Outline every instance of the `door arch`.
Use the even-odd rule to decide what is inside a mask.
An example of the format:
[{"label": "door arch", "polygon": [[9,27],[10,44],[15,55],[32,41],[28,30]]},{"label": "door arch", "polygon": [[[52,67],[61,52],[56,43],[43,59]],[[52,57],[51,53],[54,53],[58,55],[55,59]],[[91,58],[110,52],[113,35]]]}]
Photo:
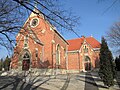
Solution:
[{"label": "door arch", "polygon": [[85,69],[87,71],[91,70],[91,60],[89,56],[85,56],[85,57],[84,61],[85,59],[84,63]]},{"label": "door arch", "polygon": [[27,49],[23,49],[19,55],[18,68],[20,70],[29,70],[29,69],[31,66],[31,54],[29,50]]},{"label": "door arch", "polygon": [[25,52],[23,56],[22,65],[22,70],[27,70],[25,71],[29,70],[30,66],[30,56],[28,52]]}]

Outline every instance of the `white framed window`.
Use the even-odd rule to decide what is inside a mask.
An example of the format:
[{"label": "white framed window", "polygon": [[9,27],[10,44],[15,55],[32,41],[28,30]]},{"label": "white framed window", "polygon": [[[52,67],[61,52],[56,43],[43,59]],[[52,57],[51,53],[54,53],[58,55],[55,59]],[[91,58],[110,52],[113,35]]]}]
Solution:
[{"label": "white framed window", "polygon": [[30,26],[32,27],[36,27],[39,23],[39,19],[37,18],[33,18],[30,22]]},{"label": "white framed window", "polygon": [[28,47],[28,43],[29,37],[27,34],[24,38],[24,47]]},{"label": "white framed window", "polygon": [[88,51],[88,47],[86,46],[84,46],[84,53],[87,53]]},{"label": "white framed window", "polygon": [[38,58],[38,48],[35,48],[35,57]]},{"label": "white framed window", "polygon": [[61,45],[57,44],[56,49],[56,65],[60,65],[60,46]]}]

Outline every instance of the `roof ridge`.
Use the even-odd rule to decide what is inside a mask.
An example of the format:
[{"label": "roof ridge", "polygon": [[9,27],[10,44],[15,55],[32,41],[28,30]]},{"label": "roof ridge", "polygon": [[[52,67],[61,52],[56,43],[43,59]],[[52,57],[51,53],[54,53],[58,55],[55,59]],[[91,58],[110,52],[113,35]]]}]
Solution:
[{"label": "roof ridge", "polygon": [[90,36],[88,37],[85,38],[92,38],[100,43],[96,38]]},{"label": "roof ridge", "polygon": [[[69,40],[73,40],[82,39],[82,37],[80,38],[69,39]],[[68,41],[68,40],[67,39],[67,41]]]},{"label": "roof ridge", "polygon": [[68,50],[71,51],[75,50],[79,50],[83,44],[84,40],[85,41],[93,48],[100,48],[100,42],[96,39],[93,37],[89,37],[91,36],[87,37],[75,38],[74,39],[66,40],[69,42],[69,46]]},{"label": "roof ridge", "polygon": [[80,39],[78,38],[74,38],[72,39],[68,39],[71,40]]}]

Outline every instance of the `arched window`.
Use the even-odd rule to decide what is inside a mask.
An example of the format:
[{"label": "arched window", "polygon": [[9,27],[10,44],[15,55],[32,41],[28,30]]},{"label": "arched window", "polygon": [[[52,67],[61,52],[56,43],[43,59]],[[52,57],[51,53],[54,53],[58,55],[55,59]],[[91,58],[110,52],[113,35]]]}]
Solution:
[{"label": "arched window", "polygon": [[24,47],[28,47],[28,40],[29,36],[27,34],[24,38]]},{"label": "arched window", "polygon": [[56,53],[56,65],[60,65],[60,45],[58,43]]},{"label": "arched window", "polygon": [[30,57],[28,53],[26,52],[23,57],[23,59],[30,59]]},{"label": "arched window", "polygon": [[36,27],[39,23],[39,19],[37,18],[33,18],[30,23],[31,27]]},{"label": "arched window", "polygon": [[90,62],[90,57],[89,56],[85,56],[85,62]]},{"label": "arched window", "polygon": [[37,59],[38,56],[38,48],[35,49],[35,55]]},{"label": "arched window", "polygon": [[64,49],[64,57],[66,57],[66,49]]},{"label": "arched window", "polygon": [[84,48],[84,53],[87,53],[88,51],[88,49],[86,45]]}]

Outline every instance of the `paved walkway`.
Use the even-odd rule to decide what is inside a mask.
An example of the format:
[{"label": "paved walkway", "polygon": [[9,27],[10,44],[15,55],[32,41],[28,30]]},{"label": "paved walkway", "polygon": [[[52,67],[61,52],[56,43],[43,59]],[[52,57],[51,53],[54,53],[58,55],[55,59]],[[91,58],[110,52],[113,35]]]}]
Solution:
[{"label": "paved walkway", "polygon": [[[105,87],[101,79],[99,78],[98,73],[94,72],[91,72],[91,74],[94,79],[95,83],[96,83],[99,90],[120,90],[119,83],[120,85],[120,81],[118,84],[118,80],[117,82],[115,78],[115,85],[113,87],[109,88],[109,89]],[[120,77],[120,75],[118,76],[117,74],[117,77]]]},{"label": "paved walkway", "polygon": [[117,72],[117,76],[116,79],[119,87],[120,89],[120,71]]},{"label": "paved walkway", "polygon": [[86,72],[85,81],[85,90],[98,90],[98,87],[94,80],[94,78],[92,78],[92,76],[90,72],[88,72],[87,74]]},{"label": "paved walkway", "polygon": [[19,77],[10,77],[6,76],[4,77],[0,77],[0,90],[120,90],[120,89],[117,83],[116,82],[115,86],[109,89],[106,88],[98,76],[99,75],[95,72],[91,72],[83,73],[83,72],[79,74],[69,74],[65,75],[49,76],[30,76],[18,78]]}]

